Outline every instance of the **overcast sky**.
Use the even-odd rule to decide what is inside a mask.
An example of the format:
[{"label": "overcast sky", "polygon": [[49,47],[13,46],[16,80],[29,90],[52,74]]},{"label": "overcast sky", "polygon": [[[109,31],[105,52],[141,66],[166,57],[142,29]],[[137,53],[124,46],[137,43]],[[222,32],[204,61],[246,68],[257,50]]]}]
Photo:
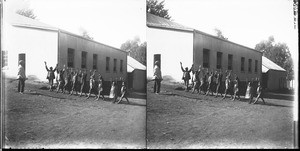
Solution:
[{"label": "overcast sky", "polygon": [[34,10],[34,13],[39,21],[68,31],[76,34],[80,34],[80,29],[84,29],[97,41],[120,49],[121,44],[137,36],[141,38],[141,42],[146,41],[146,33],[145,29],[146,19],[146,1],[140,0],[6,0],[6,5],[9,11],[14,11],[20,8],[29,8]]},{"label": "overcast sky", "polygon": [[[214,35],[214,28],[219,28],[229,40],[252,48],[262,40],[266,40],[269,36],[273,35],[276,42],[282,42],[287,43],[294,57],[298,56],[298,43],[297,32],[294,28],[293,19],[293,4],[292,0],[165,0],[165,8],[169,9],[169,13],[172,17],[173,21],[199,30]],[[141,41],[146,41],[146,16],[145,12],[146,6],[146,0],[6,0],[7,7],[10,11],[14,11],[19,8],[25,7],[33,9],[35,14],[37,15],[37,19],[43,22],[80,35],[80,29],[86,29],[95,40],[118,48],[128,39],[132,39],[136,36],[140,37]]]},{"label": "overcast sky", "polygon": [[289,47],[291,52],[294,54],[298,51],[297,42],[298,44],[297,36],[297,32],[294,28],[293,19],[293,4],[292,0],[165,0],[165,8],[169,9],[169,13],[174,21],[181,24],[210,34],[215,35],[214,28],[219,28],[228,39],[228,40],[253,48],[262,40],[267,40],[269,36],[273,35],[275,39],[275,42],[285,42]]}]

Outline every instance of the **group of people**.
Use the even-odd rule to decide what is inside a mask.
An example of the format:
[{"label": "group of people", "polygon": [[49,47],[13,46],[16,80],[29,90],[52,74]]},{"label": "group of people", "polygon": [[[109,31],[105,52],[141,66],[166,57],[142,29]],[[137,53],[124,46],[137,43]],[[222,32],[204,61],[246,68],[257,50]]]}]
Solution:
[{"label": "group of people", "polygon": [[[231,79],[232,75],[232,70],[226,70],[225,75],[224,73],[225,79],[225,90],[223,96],[220,90],[221,90],[223,74],[222,69],[218,69],[215,71],[211,71],[209,72],[207,68],[204,68],[200,65],[198,69],[194,71],[194,65],[192,65],[190,69],[188,67],[184,68],[183,69],[182,62],[180,62],[181,69],[183,73],[182,80],[184,81],[185,87],[185,91],[189,91],[189,82],[191,79],[192,83],[192,93],[193,93],[197,90],[200,95],[203,91],[203,94],[207,96],[209,94],[213,96],[215,91],[216,94],[215,97],[218,97],[219,93],[223,100],[224,99],[226,98],[227,94],[231,95],[231,99],[234,101],[237,97],[239,101],[240,99],[240,82],[239,78],[236,73],[235,75],[234,73],[234,80]],[[248,84],[246,94],[244,98],[249,99],[249,103],[252,103],[254,97],[256,93],[257,95],[256,99],[253,103],[254,104],[258,101],[259,97],[263,102],[264,104],[265,102],[263,98],[262,87],[258,78],[254,81],[253,79],[250,81],[246,80]],[[192,76],[190,76],[190,73],[192,73]]]},{"label": "group of people", "polygon": [[[56,91],[57,93],[61,91],[64,94],[67,90],[69,94],[69,95],[73,95],[74,91],[80,98],[84,93],[88,100],[89,97],[90,99],[91,94],[94,94],[97,100],[101,99],[99,98],[101,97],[103,101],[105,98],[103,92],[104,88],[103,87],[104,82],[103,78],[100,73],[97,78],[95,69],[94,71],[90,70],[89,73],[90,76],[88,82],[87,81],[88,76],[87,75],[87,70],[77,70],[72,68],[68,70],[65,66],[61,69],[58,69],[58,63],[54,69],[52,67],[48,68],[46,62],[43,63],[45,63],[45,67],[48,73],[47,74],[47,78],[49,82],[49,90],[53,92],[54,83],[53,85],[53,80],[56,79],[57,86]],[[129,101],[127,97],[127,89],[125,85],[124,79],[121,78],[122,84],[121,91],[122,92],[118,93],[117,81],[112,81],[111,79],[111,88],[109,98],[113,98],[113,103],[120,103],[124,97],[126,99],[129,104]],[[57,72],[57,76],[55,78],[55,72]],[[118,98],[118,97],[120,93],[120,97],[118,101]]]},{"label": "group of people", "polygon": [[[101,97],[103,101],[105,98],[103,92],[104,88],[103,86],[104,82],[103,78],[100,73],[96,78],[96,71],[90,70],[89,74],[90,76],[88,81],[87,70],[77,70],[72,68],[70,69],[65,67],[65,64],[62,69],[58,69],[58,63],[54,69],[52,67],[48,68],[47,64],[48,63],[44,62],[47,71],[47,75],[46,79],[48,79],[49,85],[49,91],[54,91],[54,80],[56,80],[56,93],[60,92],[64,93],[68,90],[69,95],[73,95],[74,91],[80,98],[84,93],[88,100],[92,94],[94,94],[97,101]],[[120,91],[120,93],[117,85],[117,81],[111,81],[111,88],[109,98],[113,98],[113,103],[120,103],[124,97],[129,104],[129,101],[126,94],[128,94],[124,79],[121,78],[122,84]],[[22,94],[24,93],[25,80],[26,80],[24,65],[24,60],[19,61],[18,73],[17,77],[19,81],[18,88],[18,92]],[[57,73],[55,78],[55,72]],[[119,101],[118,96],[120,96]]]}]

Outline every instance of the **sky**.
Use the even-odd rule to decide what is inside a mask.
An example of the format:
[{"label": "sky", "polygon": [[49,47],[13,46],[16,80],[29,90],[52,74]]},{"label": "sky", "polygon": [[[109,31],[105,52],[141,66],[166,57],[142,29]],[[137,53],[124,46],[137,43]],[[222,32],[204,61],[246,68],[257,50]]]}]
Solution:
[{"label": "sky", "polygon": [[172,20],[178,23],[210,34],[215,35],[214,29],[217,28],[221,30],[224,36],[228,38],[228,40],[254,49],[256,44],[263,40],[267,40],[269,36],[273,35],[276,42],[283,42],[287,44],[290,49],[291,53],[297,56],[298,46],[297,32],[294,28],[293,15],[293,4],[292,0],[165,0],[165,8],[168,9]]},{"label": "sky", "polygon": [[37,18],[36,19],[42,22],[76,34],[81,35],[82,29],[86,30],[95,41],[118,48],[128,40],[131,40],[138,36],[142,42],[146,41],[146,33],[145,29],[146,15],[146,1],[140,0],[6,0],[6,11],[15,11],[18,9],[27,8],[32,9]]}]

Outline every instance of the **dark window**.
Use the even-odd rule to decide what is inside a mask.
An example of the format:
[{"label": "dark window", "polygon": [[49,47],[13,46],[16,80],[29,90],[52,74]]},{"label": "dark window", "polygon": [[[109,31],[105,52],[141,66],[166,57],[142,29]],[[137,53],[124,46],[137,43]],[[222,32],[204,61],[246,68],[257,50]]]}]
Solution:
[{"label": "dark window", "polygon": [[241,71],[244,72],[245,71],[244,66],[245,62],[245,58],[243,57],[241,57]]},{"label": "dark window", "polygon": [[109,66],[110,61],[110,57],[106,57],[106,71],[110,71],[110,64]]},{"label": "dark window", "polygon": [[120,72],[123,72],[123,60],[120,60]]},{"label": "dark window", "polygon": [[83,51],[82,52],[81,59],[82,57],[81,62],[82,60],[81,64],[81,68],[86,68],[87,56],[87,52]]},{"label": "dark window", "polygon": [[232,70],[233,59],[233,55],[229,54],[228,55],[228,70]]},{"label": "dark window", "polygon": [[97,62],[98,58],[97,54],[93,54],[93,69],[97,70]]},{"label": "dark window", "polygon": [[248,72],[252,72],[252,59],[248,59]]},{"label": "dark window", "polygon": [[75,50],[70,48],[68,48],[68,55],[66,56],[68,56],[67,60],[68,58],[67,62],[67,66],[73,68],[74,68],[74,60]]},{"label": "dark window", "polygon": [[8,65],[8,51],[2,51],[2,67],[4,67]]},{"label": "dark window", "polygon": [[203,67],[205,68],[209,68],[209,50],[207,49],[203,49]]},{"label": "dark window", "polygon": [[258,60],[255,60],[255,71],[257,74],[258,70]]},{"label": "dark window", "polygon": [[117,59],[114,59],[114,64],[113,71],[116,72],[117,70]]},{"label": "dark window", "polygon": [[216,68],[219,69],[223,68],[222,67],[222,52],[217,52],[217,64]]}]

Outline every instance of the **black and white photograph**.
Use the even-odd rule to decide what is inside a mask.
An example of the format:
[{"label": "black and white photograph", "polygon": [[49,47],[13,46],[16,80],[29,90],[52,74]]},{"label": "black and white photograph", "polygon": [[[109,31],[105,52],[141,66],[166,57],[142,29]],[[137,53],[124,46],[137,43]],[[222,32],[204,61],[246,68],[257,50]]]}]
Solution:
[{"label": "black and white photograph", "polygon": [[147,0],[147,119],[147,149],[196,149],[203,148],[207,149],[222,148],[294,148],[298,141],[295,132],[298,128],[294,121],[298,121],[297,113],[298,99],[294,96],[298,88],[298,80],[294,73],[298,73],[298,29],[297,16],[297,12],[298,1],[287,0],[185,0]]},{"label": "black and white photograph", "polygon": [[298,0],[0,0],[1,70],[1,114],[0,149],[7,149],[295,149],[299,148],[298,139],[298,66],[299,62],[298,13]]},{"label": "black and white photograph", "polygon": [[138,0],[17,0],[2,0],[1,4],[3,8],[3,36],[3,45],[1,49],[2,59],[2,70],[3,78],[1,82],[3,91],[2,95],[3,113],[2,127],[3,137],[3,148],[23,149],[42,148],[48,149],[65,148],[128,148],[137,149],[146,148],[146,39],[145,34],[146,2]]}]

